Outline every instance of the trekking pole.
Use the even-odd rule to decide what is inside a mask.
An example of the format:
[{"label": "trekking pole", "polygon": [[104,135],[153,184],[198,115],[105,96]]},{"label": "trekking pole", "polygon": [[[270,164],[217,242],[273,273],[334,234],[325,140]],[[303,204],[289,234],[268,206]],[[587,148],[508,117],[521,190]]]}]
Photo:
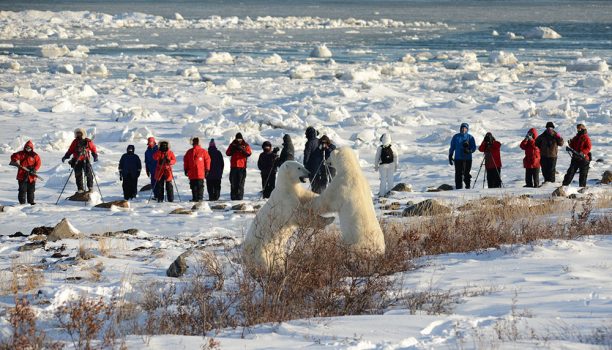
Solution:
[{"label": "trekking pole", "polygon": [[89,162],[89,158],[86,159],[87,164],[89,167],[90,171],[91,171],[95,182],[101,197],[102,202],[104,202],[104,199],[96,176],[90,161]]},{"label": "trekking pole", "polygon": [[179,202],[182,202],[180,195],[180,193],[177,185],[175,180],[175,176],[173,174],[172,168],[170,167],[171,176],[173,177],[173,182],[177,192],[177,197],[178,195]]},{"label": "trekking pole", "polygon": [[478,178],[481,171],[483,165],[485,161],[485,160],[484,156],[483,159],[480,165],[479,169],[477,173],[477,175],[474,181],[474,185],[478,184],[477,183]]},{"label": "trekking pole", "polygon": [[74,168],[71,168],[71,171],[68,178],[67,179],[57,200],[55,204],[56,206],[61,198],[65,189],[71,177],[73,172],[74,172]]}]

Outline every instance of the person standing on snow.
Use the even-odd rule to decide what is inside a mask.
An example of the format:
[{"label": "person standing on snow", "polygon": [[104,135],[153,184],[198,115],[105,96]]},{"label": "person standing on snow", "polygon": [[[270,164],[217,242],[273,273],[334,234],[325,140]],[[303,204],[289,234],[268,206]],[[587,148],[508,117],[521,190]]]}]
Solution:
[{"label": "person standing on snow", "polygon": [[72,158],[69,162],[75,173],[75,177],[78,193],[84,192],[83,179],[83,172],[85,172],[88,192],[91,192],[93,188],[93,171],[90,159],[90,155],[96,163],[98,160],[97,149],[93,141],[87,138],[86,131],[82,128],[77,128],[74,132],[75,139],[72,142],[68,150],[62,158],[62,162],[64,162],[72,156]]},{"label": "person standing on snow", "polygon": [[258,163],[258,168],[260,172],[262,182],[262,186],[263,198],[269,198],[271,193],[275,189],[276,173],[276,163],[279,157],[278,154],[279,149],[277,148],[272,149],[272,145],[269,141],[265,141],[262,145],[263,152],[259,154]]},{"label": "person standing on snow", "polygon": [[584,123],[577,124],[577,134],[568,143],[570,148],[577,153],[572,153],[571,162],[563,181],[563,186],[568,186],[572,181],[576,172],[580,171],[579,180],[579,187],[586,187],[588,172],[591,159],[591,153],[592,144],[585,125]]},{"label": "person standing on snow", "polygon": [[118,168],[120,181],[122,181],[123,194],[125,200],[135,199],[138,191],[138,179],[141,173],[142,164],[139,156],[135,154],[135,149],[134,145],[129,145],[125,154],[124,153],[120,159]]},{"label": "person standing on snow", "polygon": [[209,197],[209,201],[215,201],[219,199],[221,190],[221,183],[224,167],[224,161],[222,153],[217,149],[214,139],[211,139],[208,149],[209,156],[211,160],[210,167],[210,171],[206,178],[206,184]]},{"label": "person standing on snow", "polygon": [[24,146],[23,150],[12,154],[10,158],[10,165],[18,167],[18,170],[16,178],[18,181],[18,199],[20,204],[25,204],[27,196],[27,202],[31,205],[35,205],[35,186],[37,178],[36,173],[41,166],[41,160],[38,154],[34,152],[34,146],[31,140],[28,140]]},{"label": "person standing on snow", "polygon": [[192,191],[192,202],[199,202],[203,201],[204,189],[204,179],[207,178],[211,168],[211,160],[208,152],[199,145],[199,138],[193,137],[191,143],[193,147],[187,151],[184,157],[184,169],[185,175],[189,178],[191,191]]},{"label": "person standing on snow", "polygon": [[455,179],[456,189],[462,189],[463,187],[462,180],[465,184],[465,188],[470,189],[471,177],[470,173],[472,164],[472,155],[476,150],[476,145],[473,136],[468,133],[469,129],[469,123],[462,123],[460,127],[460,132],[454,135],[451,141],[449,151],[449,164],[455,166]]},{"label": "person standing on snow", "polygon": [[285,134],[283,137],[283,145],[282,143],[283,148],[276,162],[276,167],[279,168],[284,162],[294,160],[294,153],[295,153],[293,144],[291,138],[289,134]]},{"label": "person standing on snow", "polygon": [[172,167],[176,162],[176,158],[174,154],[170,149],[169,141],[160,141],[158,150],[153,155],[153,159],[157,162],[156,171],[154,175],[156,182],[156,197],[158,202],[163,202],[164,198],[164,186],[165,188],[167,202],[173,202],[174,198],[174,193],[172,181],[173,181],[173,174]]},{"label": "person standing on snow", "polygon": [[153,155],[158,151],[158,147],[156,141],[154,137],[149,137],[147,141],[147,148],[145,152],[145,168],[147,176],[150,178],[151,187],[151,191],[153,191],[153,196],[156,200],[156,183],[155,176],[157,164],[157,160],[153,159]]},{"label": "person standing on snow", "polygon": [[321,164],[315,160],[314,154],[319,151],[319,142],[318,137],[319,133],[314,127],[310,126],[305,130],[305,135],[307,139],[304,150],[303,163],[305,167],[309,172],[309,180],[312,185],[312,183],[315,175]]},{"label": "person standing on snow", "polygon": [[247,159],[252,153],[250,146],[244,140],[241,133],[237,133],[234,139],[226,151],[226,155],[231,157],[230,162],[230,168],[231,200],[242,200],[244,195],[244,186],[246,177]]},{"label": "person standing on snow", "polygon": [[311,174],[313,178],[311,183],[312,191],[319,194],[326,189],[327,185],[336,174],[335,168],[328,166],[325,161],[331,156],[332,151],[336,149],[336,147],[331,141],[327,135],[323,135],[319,140],[319,146],[310,157],[312,164],[318,164],[314,174]]},{"label": "person standing on snow", "polygon": [[560,134],[555,131],[555,125],[551,122],[547,122],[545,131],[535,139],[535,144],[540,149],[541,161],[541,169],[544,181],[554,183],[555,181],[557,156],[558,154],[558,147],[563,145],[564,141]]},{"label": "person standing on snow", "polygon": [[531,128],[524,139],[520,144],[520,148],[524,150],[525,154],[523,161],[524,167],[526,170],[526,176],[525,174],[526,182],[526,187],[539,187],[539,175],[541,163],[540,162],[540,149],[536,146],[535,141],[538,135],[536,128]]},{"label": "person standing on snow", "polygon": [[387,133],[385,133],[380,137],[381,145],[377,147],[374,164],[375,171],[379,171],[380,179],[379,197],[385,196],[390,192],[394,185],[394,174],[398,168],[398,155],[397,150],[394,151],[391,142],[391,136]]},{"label": "person standing on snow", "polygon": [[502,188],[501,173],[502,166],[500,153],[501,147],[501,143],[496,140],[490,132],[487,132],[483,141],[479,147],[479,151],[484,152],[485,160],[485,165],[488,188]]}]

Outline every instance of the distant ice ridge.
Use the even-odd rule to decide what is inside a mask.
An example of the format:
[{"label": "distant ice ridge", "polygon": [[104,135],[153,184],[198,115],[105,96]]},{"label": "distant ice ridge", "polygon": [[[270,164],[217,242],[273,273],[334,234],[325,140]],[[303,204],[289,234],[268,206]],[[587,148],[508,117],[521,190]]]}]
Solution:
[{"label": "distant ice ridge", "polygon": [[95,34],[93,30],[108,28],[180,28],[203,29],[273,29],[277,30],[288,29],[327,29],[350,28],[448,28],[448,24],[441,22],[428,22],[424,21],[408,22],[389,19],[375,19],[369,20],[352,18],[340,19],[335,19],[316,17],[274,17],[270,16],[250,18],[212,16],[204,19],[184,19],[180,14],[171,18],[135,12],[115,15],[86,11],[63,11],[59,12],[27,10],[19,12],[7,11],[0,11],[0,40],[19,39],[45,39],[49,38],[70,39],[92,38]]}]

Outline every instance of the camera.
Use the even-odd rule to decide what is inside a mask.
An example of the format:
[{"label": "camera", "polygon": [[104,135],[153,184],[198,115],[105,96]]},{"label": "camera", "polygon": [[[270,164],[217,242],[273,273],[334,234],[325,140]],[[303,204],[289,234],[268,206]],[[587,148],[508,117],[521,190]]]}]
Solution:
[{"label": "camera", "polygon": [[278,148],[280,147],[274,147],[272,151],[272,152],[276,154],[277,153],[278,153],[280,149]]}]

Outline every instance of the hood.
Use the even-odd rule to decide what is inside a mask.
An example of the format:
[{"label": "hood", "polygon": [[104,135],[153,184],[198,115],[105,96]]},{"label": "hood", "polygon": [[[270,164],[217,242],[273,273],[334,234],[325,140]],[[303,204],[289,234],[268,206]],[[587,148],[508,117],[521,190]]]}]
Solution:
[{"label": "hood", "polygon": [[212,148],[216,149],[216,144],[214,139],[211,139],[209,143],[209,149]]},{"label": "hood", "polygon": [[288,144],[292,144],[292,142],[291,138],[289,134],[285,134],[283,137],[283,144],[287,145]]},{"label": "hood", "polygon": [[78,132],[82,133],[83,137],[83,139],[86,139],[87,137],[87,133],[85,129],[83,128],[76,128],[74,131],[74,135],[76,139],[76,135]]},{"label": "hood", "polygon": [[266,141],[262,143],[262,149],[266,149],[264,148],[269,147],[271,148],[272,146],[270,142],[268,141]]},{"label": "hood", "polygon": [[538,137],[538,133],[536,129],[537,128],[532,128],[529,130],[534,136],[533,135],[534,139]]},{"label": "hood", "polygon": [[161,144],[163,143],[167,143],[168,147],[168,151],[169,150],[171,149],[171,145],[169,141],[165,140],[163,140],[159,142],[160,144],[160,148],[159,148],[161,151]]},{"label": "hood", "polygon": [[126,150],[129,154],[130,152],[133,153],[135,152],[135,146],[133,145],[128,145]]},{"label": "hood", "polygon": [[383,146],[389,146],[391,143],[391,136],[389,134],[385,133],[381,136],[380,140]]},{"label": "hood", "polygon": [[461,131],[461,128],[465,127],[469,133],[469,124],[467,123],[462,123],[460,126],[460,130],[458,131]]},{"label": "hood", "polygon": [[307,139],[312,139],[316,138],[318,134],[317,130],[313,127],[308,127],[306,130],[305,134]]},{"label": "hood", "polygon": [[33,153],[34,149],[34,145],[32,141],[30,140],[28,140],[25,144],[23,148],[24,152],[26,147],[30,147],[32,150]]},{"label": "hood", "polygon": [[147,145],[150,147],[154,147],[152,146],[156,145],[156,141],[154,137],[149,137],[147,140]]}]

